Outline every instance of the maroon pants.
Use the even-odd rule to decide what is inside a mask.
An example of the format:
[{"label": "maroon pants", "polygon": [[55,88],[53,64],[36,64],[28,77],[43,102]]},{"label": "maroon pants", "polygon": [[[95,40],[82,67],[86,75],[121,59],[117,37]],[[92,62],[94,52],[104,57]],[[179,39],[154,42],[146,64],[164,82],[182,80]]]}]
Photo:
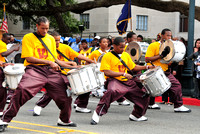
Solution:
[{"label": "maroon pants", "polygon": [[3,71],[1,67],[0,70],[0,112],[2,112],[3,111],[6,104],[7,91],[6,88],[3,87],[2,84],[4,80],[5,77]]},{"label": "maroon pants", "polygon": [[[78,107],[85,108],[87,107],[90,94],[90,92],[88,93],[82,94],[77,97],[74,103],[77,104]],[[127,99],[124,97],[122,97],[118,99],[117,102],[122,102]]]},{"label": "maroon pants", "polygon": [[[182,94],[182,90],[180,82],[170,73],[169,72],[165,72],[166,75],[169,79],[172,85],[171,86],[168,90],[168,92],[170,92],[171,103],[172,101],[174,104],[174,108],[175,108],[179,107],[183,105]],[[150,105],[156,104],[155,103],[155,97],[151,97],[150,100],[149,106]]]},{"label": "maroon pants", "polygon": [[143,116],[146,112],[149,101],[149,97],[147,96],[144,97],[143,98],[145,89],[143,88],[139,88],[135,81],[133,79],[125,82],[119,81],[113,78],[109,78],[106,82],[107,82],[107,90],[103,96],[100,100],[97,106],[96,111],[99,116],[106,114],[110,105],[113,101],[115,101],[124,96],[125,98],[129,100],[135,104],[132,113],[135,116],[139,118],[139,117]]},{"label": "maroon pants", "polygon": [[37,105],[43,108],[44,108],[49,104],[52,99],[48,94],[47,92],[36,102],[36,106]]},{"label": "maroon pants", "polygon": [[2,117],[2,121],[9,122],[13,119],[12,118],[16,116],[20,107],[37,94],[42,88],[46,89],[49,96],[53,99],[60,110],[60,114],[59,118],[64,122],[66,123],[70,122],[71,108],[72,97],[67,97],[67,95],[66,91],[68,82],[67,77],[62,74],[51,69],[49,69],[49,66],[34,66],[30,65],[32,66],[27,66],[26,69],[25,73],[22,78],[15,92],[7,109]]}]

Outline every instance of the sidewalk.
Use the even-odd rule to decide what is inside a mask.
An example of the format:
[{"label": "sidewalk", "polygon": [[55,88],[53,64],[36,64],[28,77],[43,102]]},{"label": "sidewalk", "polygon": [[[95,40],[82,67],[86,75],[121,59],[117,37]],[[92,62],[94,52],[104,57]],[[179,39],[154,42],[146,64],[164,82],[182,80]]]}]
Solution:
[{"label": "sidewalk", "polygon": [[[186,105],[200,106],[200,100],[199,100],[195,98],[191,98],[183,97],[183,104]],[[163,97],[159,96],[155,98],[155,101],[158,102],[162,102],[162,98]]]}]

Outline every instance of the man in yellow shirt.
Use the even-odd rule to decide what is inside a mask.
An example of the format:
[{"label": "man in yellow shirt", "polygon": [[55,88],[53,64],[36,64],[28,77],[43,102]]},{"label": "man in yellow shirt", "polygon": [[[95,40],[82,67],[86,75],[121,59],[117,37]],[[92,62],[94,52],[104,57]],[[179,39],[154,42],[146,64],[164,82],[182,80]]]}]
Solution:
[{"label": "man in yellow shirt", "polygon": [[[169,79],[172,85],[168,91],[169,91],[174,104],[174,112],[190,112],[192,111],[184,106],[183,107],[182,95],[182,91],[180,82],[170,73],[170,69],[168,68],[168,64],[162,63],[160,62],[162,58],[166,57],[169,54],[170,50],[169,46],[165,47],[165,48],[161,54],[160,56],[159,53],[160,45],[166,40],[171,39],[172,35],[172,33],[170,29],[163,29],[161,33],[161,41],[152,43],[149,45],[145,56],[145,60],[147,63],[152,62],[154,65],[159,66],[162,68],[166,75]],[[159,109],[159,107],[156,103],[155,105],[155,98],[152,97],[150,100],[150,105],[149,107],[153,109]]]},{"label": "man in yellow shirt", "polygon": [[[58,54],[58,59],[62,61],[66,61],[71,63],[72,64],[76,64],[76,62],[71,61],[67,60],[69,59],[72,60],[77,57],[78,59],[86,61],[90,63],[94,63],[94,61],[86,57],[81,54],[80,54],[75,51],[69,46],[65,44],[60,43],[60,37],[59,33],[58,33],[54,31],[51,35],[53,36],[56,42],[56,46]],[[34,108],[33,116],[39,116],[43,107],[44,109],[49,103],[52,99],[48,94],[49,93],[45,93],[36,103],[36,106]],[[87,113],[92,111],[88,109],[87,108],[88,100],[85,100],[83,96],[82,98],[82,95],[79,95],[77,98],[76,105],[78,105],[78,107],[76,109],[77,112]],[[70,69],[64,69],[66,70],[61,72],[66,75],[69,70]],[[67,59],[58,53],[60,52],[68,58],[68,59]]]},{"label": "man in yellow shirt", "polygon": [[[29,100],[37,94],[41,89],[45,87],[49,95],[56,103],[56,104],[60,110],[60,115],[57,124],[58,125],[76,127],[76,124],[70,121],[71,110],[71,106],[72,98],[67,96],[66,90],[69,83],[67,77],[60,72],[60,66],[64,67],[73,67],[68,62],[61,61],[57,59],[55,60],[52,55],[48,52],[39,40],[34,34],[40,36],[43,41],[55,57],[57,57],[56,46],[55,40],[52,36],[47,33],[49,29],[49,20],[45,17],[41,17],[37,18],[36,23],[37,30],[36,33],[31,33],[27,34],[23,37],[22,44],[22,58],[26,58],[24,64],[26,67],[25,73],[22,78],[7,109],[5,111],[0,122],[0,127],[3,127],[9,123],[12,119],[12,118],[16,116],[21,106],[25,104]],[[74,68],[78,66],[73,66]]]},{"label": "man in yellow shirt", "polygon": [[137,42],[137,37],[136,33],[132,32],[129,32],[126,37],[127,38],[127,42],[124,50],[125,51],[128,45],[128,43],[133,42],[131,41]]},{"label": "man in yellow shirt", "polygon": [[[132,121],[145,121],[148,119],[147,118],[143,116],[146,112],[148,104],[149,98],[148,96],[144,96],[145,92],[145,88],[139,88],[137,83],[133,80],[133,76],[132,75],[127,73],[127,69],[128,70],[114,54],[110,52],[106,53],[101,61],[101,65],[100,70],[104,72],[104,74],[108,77],[106,81],[105,88],[106,86],[107,90],[99,102],[96,109],[93,114],[91,124],[95,125],[99,122],[100,116],[106,114],[111,103],[124,96],[126,98],[135,104],[132,112],[128,118]],[[124,52],[125,44],[125,40],[121,37],[116,37],[113,44],[114,49],[113,51],[123,60],[130,69],[134,71],[138,71],[146,69],[153,68],[153,66],[140,66],[135,64],[128,53]]]},{"label": "man in yellow shirt", "polygon": [[[12,46],[8,51],[7,48],[7,44],[10,43],[10,38],[11,40],[10,34],[6,33],[4,33],[2,37],[2,40],[0,40],[0,62],[5,63],[5,57],[11,54],[12,52],[17,51],[19,50],[19,46],[16,45]],[[4,77],[5,79],[4,74],[2,68],[0,68],[0,116],[4,115],[3,114],[3,111],[6,104],[7,93],[7,89],[2,86],[3,81],[4,83]]]}]

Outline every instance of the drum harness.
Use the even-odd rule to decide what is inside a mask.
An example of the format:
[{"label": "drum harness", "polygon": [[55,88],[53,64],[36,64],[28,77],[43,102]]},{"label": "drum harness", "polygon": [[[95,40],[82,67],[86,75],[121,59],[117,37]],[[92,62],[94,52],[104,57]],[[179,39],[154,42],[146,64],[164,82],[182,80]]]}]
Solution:
[{"label": "drum harness", "polygon": [[134,77],[136,77],[141,75],[143,74],[134,75],[132,71],[131,69],[130,71],[130,69],[126,64],[119,56],[116,52],[112,51],[110,52],[117,57],[120,61],[128,70],[130,74]]},{"label": "drum harness", "polygon": [[[119,56],[116,52],[112,51],[110,52],[117,57],[124,66],[128,69],[130,74],[134,77],[140,76],[143,74],[140,74],[134,75],[132,71],[131,69],[130,71],[130,69],[126,64]],[[149,95],[146,91],[143,96],[142,94],[142,97],[148,97]],[[154,65],[151,61],[150,63],[154,66]]]},{"label": "drum harness", "polygon": [[[72,68],[69,67],[63,67],[58,63],[58,60],[55,58],[55,56],[52,54],[52,52],[49,50],[49,48],[46,46],[46,44],[43,42],[43,40],[41,39],[41,37],[39,37],[39,35],[36,32],[33,32],[33,33],[39,40],[46,49],[52,56],[55,59],[55,62],[60,66],[61,70],[64,70],[67,73],[64,69],[77,69],[72,67]],[[73,61],[68,58],[58,50],[57,50],[58,53],[61,54],[64,58],[66,58],[67,60],[69,60],[69,61]],[[59,52],[58,52],[59,51]],[[60,53],[59,52],[60,52]]]},{"label": "drum harness", "polygon": [[[41,36],[40,38],[36,32],[33,32],[33,33],[39,40],[42,44],[52,56],[55,60],[56,63],[60,66],[61,70],[64,70],[67,74],[66,70],[63,69],[75,69],[77,68],[63,67],[58,63],[58,61],[49,49],[46,45],[41,38]],[[66,92],[68,97],[70,97],[71,96],[71,92],[67,87]],[[63,57],[70,61],[69,57],[68,59],[64,54],[61,54]],[[58,50],[57,51],[60,55],[61,52]]]}]

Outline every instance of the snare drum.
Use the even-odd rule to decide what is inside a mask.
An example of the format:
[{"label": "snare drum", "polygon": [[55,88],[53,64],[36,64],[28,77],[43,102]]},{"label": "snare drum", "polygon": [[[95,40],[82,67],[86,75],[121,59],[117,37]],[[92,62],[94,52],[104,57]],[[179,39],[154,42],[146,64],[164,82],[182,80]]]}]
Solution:
[{"label": "snare drum", "polygon": [[23,74],[25,73],[24,70],[25,68],[23,64],[17,63],[19,64],[9,65],[7,66],[3,69],[5,74],[5,81],[9,88],[15,90],[17,88],[18,84],[19,83],[21,79]]},{"label": "snare drum", "polygon": [[146,88],[148,94],[149,94],[154,97],[157,96],[161,95],[162,94],[168,90],[171,86],[171,82],[170,81],[166,76],[164,73],[164,72],[161,67],[155,67],[157,68],[147,70],[144,74],[140,76],[140,80],[145,88]]},{"label": "snare drum", "polygon": [[99,88],[103,86],[105,81],[104,73],[100,71],[100,69],[101,63],[96,63],[98,64],[90,64],[93,66],[96,77],[96,78]]},{"label": "snare drum", "polygon": [[89,92],[98,88],[98,84],[96,78],[96,74],[95,74],[93,65],[87,65],[82,68],[78,69],[73,69],[68,72],[68,74],[67,78],[69,79],[69,84],[70,82],[71,88],[73,93],[79,95],[79,94],[83,94]]},{"label": "snare drum", "polygon": [[180,41],[174,41],[169,40],[165,41],[165,42],[161,44],[159,51],[159,54],[163,53],[162,52],[165,48],[165,47],[169,46],[170,48],[170,53],[160,61],[163,63],[176,62],[180,62],[184,57],[186,53],[186,48],[184,44]]}]

